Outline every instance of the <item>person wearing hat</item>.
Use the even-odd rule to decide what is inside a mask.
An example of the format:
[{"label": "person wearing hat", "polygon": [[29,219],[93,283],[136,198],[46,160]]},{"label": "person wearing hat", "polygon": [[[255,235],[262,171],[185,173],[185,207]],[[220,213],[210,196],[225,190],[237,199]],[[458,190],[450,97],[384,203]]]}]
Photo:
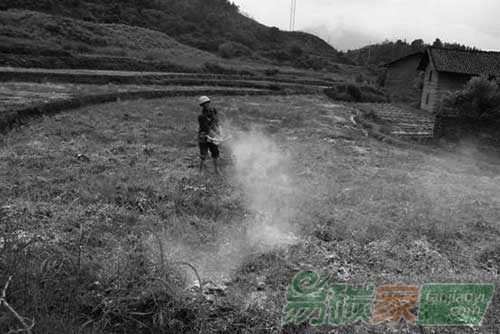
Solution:
[{"label": "person wearing hat", "polygon": [[219,174],[218,164],[219,152],[219,148],[212,138],[219,134],[219,128],[217,110],[210,107],[211,100],[206,96],[202,96],[197,100],[201,108],[202,108],[201,113],[198,117],[199,128],[198,137],[200,153],[200,172],[205,169],[205,162],[208,155],[208,150],[211,153],[214,165],[215,173]]}]

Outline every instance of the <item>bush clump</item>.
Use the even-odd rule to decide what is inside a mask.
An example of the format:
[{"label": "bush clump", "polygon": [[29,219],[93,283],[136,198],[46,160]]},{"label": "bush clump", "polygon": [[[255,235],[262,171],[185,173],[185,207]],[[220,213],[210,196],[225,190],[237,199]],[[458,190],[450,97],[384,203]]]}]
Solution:
[{"label": "bush clump", "polygon": [[498,81],[489,80],[485,75],[478,77],[473,77],[462,90],[451,92],[443,99],[442,106],[440,110],[440,114],[445,114],[453,113],[455,117],[466,118],[490,120],[500,121],[500,89]]},{"label": "bush clump", "polygon": [[275,76],[280,73],[279,69],[275,68],[269,68],[264,71],[264,73],[265,75],[270,76]]},{"label": "bush clump", "polygon": [[231,66],[227,67],[218,63],[210,62],[204,62],[202,70],[206,73],[217,74],[228,75],[251,76],[255,76],[255,73],[245,69],[239,69]]},{"label": "bush clump", "polygon": [[328,88],[324,90],[325,94],[331,98],[337,100],[351,102],[388,102],[388,99],[384,92],[372,86],[366,85],[357,85],[352,83],[348,83]]},{"label": "bush clump", "polygon": [[227,42],[220,45],[219,45],[218,49],[218,53],[224,58],[248,57],[252,56],[252,50],[244,45],[236,42]]},{"label": "bush clump", "polygon": [[[29,210],[0,202],[0,289],[4,290],[2,306],[7,302],[10,308],[3,307],[0,316],[0,333],[31,332],[30,325],[38,333],[73,333],[76,325],[81,333],[184,333],[199,332],[196,316],[208,305],[203,297],[185,289],[182,268],[166,262],[160,253],[163,249],[163,232],[150,230],[146,233],[132,228],[137,222],[133,214],[116,215],[117,221],[130,223],[130,230],[122,235],[112,235],[110,225],[101,224],[68,222],[68,231],[58,232],[58,237],[65,239],[58,241],[43,231],[42,224],[53,218],[53,207],[46,205],[37,205]],[[97,206],[88,208],[87,214],[117,213],[109,206],[92,211]],[[23,324],[15,313],[24,319]]]}]

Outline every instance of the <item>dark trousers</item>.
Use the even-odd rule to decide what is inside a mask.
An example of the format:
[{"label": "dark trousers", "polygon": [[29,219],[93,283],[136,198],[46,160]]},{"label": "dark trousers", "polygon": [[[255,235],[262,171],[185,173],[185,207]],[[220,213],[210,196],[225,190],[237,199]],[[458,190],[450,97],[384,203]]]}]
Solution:
[{"label": "dark trousers", "polygon": [[200,153],[200,157],[202,160],[206,160],[208,155],[209,150],[211,154],[213,159],[217,159],[219,157],[220,153],[218,147],[218,146],[213,143],[209,142],[199,142]]}]

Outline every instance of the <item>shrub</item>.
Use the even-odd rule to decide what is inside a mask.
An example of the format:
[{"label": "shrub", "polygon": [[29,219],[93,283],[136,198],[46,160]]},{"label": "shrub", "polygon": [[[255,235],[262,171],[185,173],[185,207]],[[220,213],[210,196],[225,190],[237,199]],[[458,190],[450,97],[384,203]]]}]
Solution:
[{"label": "shrub", "polygon": [[304,55],[299,58],[295,59],[294,66],[301,68],[303,68],[315,70],[320,70],[326,67],[327,65],[323,59],[319,57],[316,57],[308,55]]},{"label": "shrub", "polygon": [[451,92],[444,98],[440,113],[449,112],[451,110],[459,117],[466,118],[483,119],[500,120],[500,89],[497,82],[488,80],[487,76],[483,76],[479,77],[473,77],[466,85],[463,89],[455,92]]},{"label": "shrub", "polygon": [[386,83],[387,77],[387,71],[381,71],[377,76],[376,80],[376,84],[381,87],[384,87]]},{"label": "shrub", "polygon": [[77,52],[78,53],[90,53],[92,52],[92,48],[88,45],[84,43],[78,42],[74,42],[68,41],[70,42],[64,42],[63,45],[62,44],[64,50]]},{"label": "shrub", "polygon": [[246,46],[239,43],[231,42],[227,42],[220,45],[219,46],[218,51],[221,56],[225,58],[232,58],[246,56],[251,56],[252,54],[252,50],[251,50],[247,47]]},{"label": "shrub", "polygon": [[278,74],[280,72],[279,69],[275,68],[269,68],[264,71],[265,75],[270,76],[274,76]]},{"label": "shrub", "polygon": [[325,94],[331,98],[338,100],[352,102],[388,102],[388,98],[384,93],[373,86],[365,85],[358,85],[351,83],[348,84],[338,85],[324,90]]},{"label": "shrub", "polygon": [[[188,310],[194,314],[202,308],[200,299],[177,288],[183,286],[182,272],[177,264],[167,263],[163,257],[163,235],[151,229],[147,233],[131,230],[122,236],[110,235],[110,225],[92,223],[68,222],[67,228],[78,232],[65,235],[65,231],[57,234],[64,240],[56,241],[48,234],[41,233],[40,222],[45,223],[52,218],[53,207],[46,205],[36,205],[29,210],[0,202],[0,290],[10,281],[5,300],[13,310],[26,319],[24,324],[6,307],[0,317],[0,333],[29,332],[28,327],[36,323],[36,333],[65,333],[74,332],[71,327],[81,320],[85,321],[78,332],[87,333],[117,332],[144,333],[144,328],[149,328],[148,332],[193,332],[194,320],[179,314],[178,309]],[[131,225],[138,223],[132,214],[110,215],[121,222],[129,220]],[[135,197],[130,193],[124,193],[129,198]]]},{"label": "shrub", "polygon": [[358,83],[364,83],[365,81],[365,79],[363,75],[362,74],[358,74],[355,78],[355,82]]},{"label": "shrub", "polygon": [[271,28],[267,30],[263,30],[263,33],[262,38],[264,38],[272,42],[280,42],[282,39],[284,35],[277,27],[271,27]]},{"label": "shrub", "polygon": [[292,45],[289,49],[289,54],[290,54],[294,57],[299,57],[303,55],[304,53],[304,52],[300,46],[296,45]]},{"label": "shrub", "polygon": [[216,63],[210,62],[205,62],[204,65],[204,71],[209,73],[224,74],[235,74],[227,68],[220,65]]},{"label": "shrub", "polygon": [[186,40],[180,40],[180,41],[189,45],[192,45],[202,50],[212,52],[217,52],[220,44],[224,43],[224,40],[217,38],[202,38],[193,36]]},{"label": "shrub", "polygon": [[348,84],[346,88],[346,92],[355,100],[353,101],[361,102],[362,100],[362,93],[359,87],[355,85],[351,84]]},{"label": "shrub", "polygon": [[285,51],[281,50],[274,50],[276,51],[264,52],[262,54],[264,57],[274,59],[280,62],[283,62],[288,61],[293,59],[293,58],[290,54]]},{"label": "shrub", "polygon": [[217,63],[209,62],[205,62],[203,66],[203,71],[207,73],[221,74],[228,75],[237,75],[252,76],[255,74],[251,72],[246,70],[240,70],[233,67],[226,67],[221,65]]}]

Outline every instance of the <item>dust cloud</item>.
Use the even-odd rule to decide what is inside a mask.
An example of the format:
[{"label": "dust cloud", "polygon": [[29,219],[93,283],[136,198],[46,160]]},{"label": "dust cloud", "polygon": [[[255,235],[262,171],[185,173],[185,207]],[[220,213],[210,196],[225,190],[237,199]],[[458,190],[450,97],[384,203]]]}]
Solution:
[{"label": "dust cloud", "polygon": [[268,250],[286,246],[295,242],[294,233],[294,226],[292,222],[296,213],[296,206],[299,196],[295,182],[290,171],[291,158],[272,140],[258,130],[254,129],[246,132],[232,131],[237,136],[228,144],[234,158],[234,182],[239,183],[245,193],[246,207],[250,214],[246,236],[251,245],[260,247],[264,250]]},{"label": "dust cloud", "polygon": [[[300,195],[295,179],[290,171],[291,157],[277,143],[257,129],[243,131],[226,123],[224,127],[226,134],[230,133],[230,139],[225,141],[222,148],[226,155],[231,155],[231,165],[224,173],[228,181],[243,192],[243,203],[246,213],[242,222],[240,218],[234,221],[228,226],[220,226],[218,232],[218,238],[216,243],[197,247],[188,246],[180,240],[165,241],[165,257],[171,261],[190,261],[197,268],[203,280],[207,279],[216,282],[229,279],[234,272],[252,256],[268,252],[292,245],[298,242],[296,235],[298,225],[294,220]],[[191,274],[188,280],[194,278]]]}]

